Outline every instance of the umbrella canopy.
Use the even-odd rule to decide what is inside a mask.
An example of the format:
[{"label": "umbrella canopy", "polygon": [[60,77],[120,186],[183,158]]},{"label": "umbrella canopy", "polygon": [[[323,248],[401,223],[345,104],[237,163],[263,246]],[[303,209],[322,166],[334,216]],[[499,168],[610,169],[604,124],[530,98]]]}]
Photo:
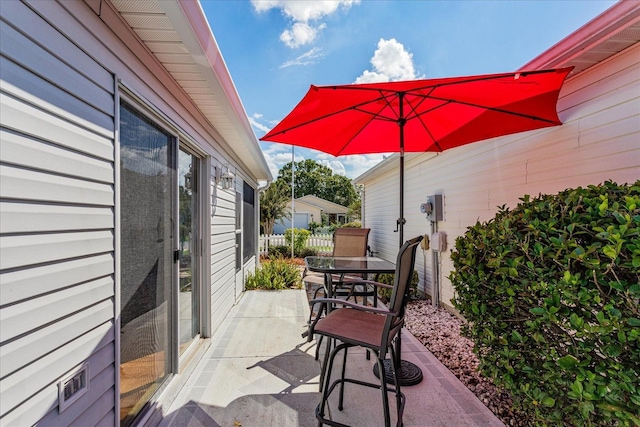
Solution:
[{"label": "umbrella canopy", "polygon": [[344,155],[400,152],[400,244],[403,244],[403,184],[404,152],[442,151],[480,140],[561,124],[556,111],[556,105],[562,84],[572,68],[567,68],[460,77],[378,83],[325,86],[312,86],[296,107],[260,140],[284,143],[318,150],[337,156]]}]

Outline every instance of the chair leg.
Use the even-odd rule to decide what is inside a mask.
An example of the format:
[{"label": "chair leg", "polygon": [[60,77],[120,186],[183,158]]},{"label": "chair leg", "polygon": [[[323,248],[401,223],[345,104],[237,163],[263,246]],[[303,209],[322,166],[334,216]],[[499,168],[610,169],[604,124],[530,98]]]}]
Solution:
[{"label": "chair leg", "polygon": [[321,389],[322,393],[322,400],[316,409],[316,417],[319,422],[320,427],[322,424],[322,419],[324,419],[324,411],[330,394],[333,389],[331,385],[331,376],[335,357],[344,346],[345,345],[338,345],[329,353],[329,344],[334,339],[328,339],[327,350],[327,355],[325,355],[325,365],[322,370],[325,376],[321,378],[321,384],[323,384]]},{"label": "chair leg", "polygon": [[343,409],[344,392],[345,378],[346,369],[347,357],[348,347],[345,347],[344,352],[343,362],[341,374],[341,381],[339,399],[339,403],[338,408],[341,412]]},{"label": "chair leg", "polygon": [[[319,383],[319,391],[322,392],[323,390],[323,385],[328,365],[329,358],[331,350],[331,346],[333,339],[329,338],[328,337],[327,341],[325,353],[324,358],[321,369],[321,373]],[[323,337],[324,336],[320,336],[320,342],[318,342],[318,349]]]},{"label": "chair leg", "polygon": [[383,407],[385,423],[385,427],[390,427],[390,415],[388,399],[388,393],[386,381],[384,364],[384,360],[378,356],[378,366],[380,377],[380,382],[381,386],[380,388],[382,395]]},{"label": "chair leg", "polygon": [[315,360],[318,361],[319,359],[319,350],[322,343],[323,337],[324,336],[320,336],[317,340],[316,343]]},{"label": "chair leg", "polygon": [[391,357],[393,373],[395,389],[396,398],[397,416],[398,417],[397,426],[402,426],[403,424],[402,420],[403,416],[404,405],[402,400],[403,396],[401,392],[399,380],[398,375],[398,371],[399,367],[396,362],[396,356],[394,347],[392,344],[390,357]]}]

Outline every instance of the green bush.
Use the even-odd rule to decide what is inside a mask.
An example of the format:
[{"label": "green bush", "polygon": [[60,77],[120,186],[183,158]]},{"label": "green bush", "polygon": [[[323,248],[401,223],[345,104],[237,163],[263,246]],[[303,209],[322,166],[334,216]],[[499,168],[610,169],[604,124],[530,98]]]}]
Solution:
[{"label": "green bush", "polygon": [[291,246],[281,245],[273,245],[275,246],[270,246],[268,250],[268,256],[269,258],[278,257],[291,257]]},{"label": "green bush", "polygon": [[[418,274],[416,270],[414,270],[412,276],[409,293],[409,299],[418,299],[417,287],[419,282],[419,278]],[[389,285],[394,285],[394,274],[388,274],[380,274],[377,278],[377,282]],[[391,297],[392,289],[378,288],[378,295],[381,301],[388,303]]]},{"label": "green bush", "polygon": [[467,233],[457,239],[451,257],[455,268],[450,277],[455,290],[454,305],[469,323],[463,332],[474,341],[482,372],[511,391],[515,404],[529,414],[533,424],[544,425],[599,426],[640,425],[640,228],[640,180],[632,185],[619,185],[609,182],[596,186],[566,190],[556,195],[525,196],[513,211],[502,206],[494,219],[469,227]]},{"label": "green bush", "polygon": [[[269,257],[276,257],[291,258],[291,246],[281,245],[277,245],[269,247],[268,254]],[[294,248],[294,256],[296,257],[303,258],[307,256],[316,256],[318,252],[316,249],[312,248],[305,247],[301,249]]]},{"label": "green bush", "polygon": [[[311,234],[310,230],[302,229],[293,229],[295,238],[294,247],[294,253],[298,253],[302,251],[306,246],[306,242]],[[290,228],[285,230],[285,240],[290,249],[291,248],[292,236],[292,229]]]},{"label": "green bush", "polygon": [[249,273],[246,282],[246,290],[260,289],[269,290],[279,290],[293,288],[300,289],[302,285],[301,278],[301,274],[296,264],[279,256],[274,256],[262,262],[260,266],[256,268],[255,273]]},{"label": "green bush", "polygon": [[316,249],[307,247],[302,249],[298,252],[294,253],[295,256],[300,258],[304,258],[308,256],[317,256],[318,252]]}]

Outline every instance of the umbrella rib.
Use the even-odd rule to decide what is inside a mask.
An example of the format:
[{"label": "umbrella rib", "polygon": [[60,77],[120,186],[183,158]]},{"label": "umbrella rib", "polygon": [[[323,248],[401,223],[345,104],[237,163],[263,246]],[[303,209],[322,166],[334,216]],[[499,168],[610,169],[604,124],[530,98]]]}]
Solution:
[{"label": "umbrella rib", "polygon": [[[423,102],[428,98],[428,94],[426,96],[421,98],[421,99],[414,107],[409,99],[407,102],[411,109],[411,113],[415,114],[415,116],[407,118],[407,120],[414,118],[418,120],[431,139],[433,143],[441,152],[444,151],[430,131],[426,123],[421,119],[421,115],[425,114],[432,111],[445,105],[450,102],[445,102],[445,104],[431,108],[422,113],[417,113],[416,110],[420,105]],[[436,88],[432,88],[432,89],[429,93],[430,93]]]},{"label": "umbrella rib", "polygon": [[[439,87],[455,85],[490,80],[502,79],[502,78],[519,76],[520,77],[525,77],[529,75],[542,74],[556,72],[559,70],[553,69],[548,70],[539,70],[519,72],[514,72],[481,76],[472,76],[463,80],[458,80],[449,82],[434,84],[430,84],[420,87],[413,88],[410,90],[404,90],[384,89],[368,87],[360,87],[357,85],[338,85],[330,86],[331,89],[342,89],[368,91],[391,92],[396,94],[413,92],[417,90],[423,90],[428,88],[432,88],[434,89]],[[328,89],[329,86],[323,86]]]},{"label": "umbrella rib", "polygon": [[389,103],[388,97],[380,93],[381,98],[377,99],[372,102],[379,100],[383,100],[387,103],[385,106],[381,107],[378,113],[374,113],[361,109],[359,109],[360,105],[365,105],[371,103],[369,102],[360,104],[351,108],[355,110],[367,114],[371,116],[369,120],[347,141],[346,141],[337,152],[339,154],[348,146],[351,141],[365,129],[372,120],[376,119],[391,121],[398,121],[391,118],[385,117],[379,114],[380,110],[381,111],[387,106],[390,106],[390,101]]},{"label": "umbrella rib", "polygon": [[431,99],[445,101],[445,103],[430,110],[418,114],[421,115],[434,110],[450,103],[454,103],[458,104],[497,112],[511,115],[545,122],[553,124],[557,122],[536,116],[525,114],[494,107],[485,106],[478,104],[456,100],[431,96],[428,97]]},{"label": "umbrella rib", "polygon": [[[387,96],[381,94],[381,97],[373,100],[368,100],[355,105],[352,105],[312,119],[304,122],[298,123],[295,125],[279,131],[274,133],[270,135],[271,137],[283,134],[294,129],[305,126],[311,123],[317,122],[322,120],[339,114],[351,110],[355,110],[363,113],[370,114],[374,118],[378,117],[379,118],[391,121],[397,121],[397,120],[378,115],[377,113],[373,113],[360,108],[359,107],[376,102],[382,100],[386,100]],[[386,101],[388,106],[390,104]]]}]

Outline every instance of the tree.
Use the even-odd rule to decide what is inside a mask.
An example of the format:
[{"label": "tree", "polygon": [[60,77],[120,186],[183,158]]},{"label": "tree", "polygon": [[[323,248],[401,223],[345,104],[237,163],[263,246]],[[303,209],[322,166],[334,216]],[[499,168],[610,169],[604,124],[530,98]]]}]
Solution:
[{"label": "tree", "polygon": [[343,206],[349,207],[350,205],[359,200],[359,196],[355,189],[351,180],[345,176],[339,175],[333,175],[328,179],[325,193],[321,197]]},{"label": "tree", "polygon": [[[359,197],[350,179],[341,175],[335,175],[331,169],[311,159],[307,159],[300,162],[295,162],[294,194],[296,198],[302,197],[306,195],[313,195],[344,206],[348,206],[357,201]],[[288,185],[291,181],[291,161],[282,167],[279,172],[278,180],[284,180]]]},{"label": "tree", "polygon": [[348,207],[348,211],[347,215],[348,215],[351,221],[356,220],[361,220],[361,211],[362,201],[359,197],[355,202],[351,203]]},{"label": "tree", "polygon": [[[327,180],[331,177],[333,173],[331,169],[311,159],[307,159],[300,162],[295,162],[295,177],[294,181],[295,187],[294,191],[295,199],[309,194],[324,198],[323,196],[326,192]],[[281,179],[288,183],[291,183],[291,161],[282,167],[279,172],[278,179]]]},{"label": "tree", "polygon": [[284,217],[290,217],[287,206],[291,189],[290,184],[279,178],[270,184],[267,190],[260,195],[260,222],[264,234],[272,234],[274,225],[276,221]]}]

